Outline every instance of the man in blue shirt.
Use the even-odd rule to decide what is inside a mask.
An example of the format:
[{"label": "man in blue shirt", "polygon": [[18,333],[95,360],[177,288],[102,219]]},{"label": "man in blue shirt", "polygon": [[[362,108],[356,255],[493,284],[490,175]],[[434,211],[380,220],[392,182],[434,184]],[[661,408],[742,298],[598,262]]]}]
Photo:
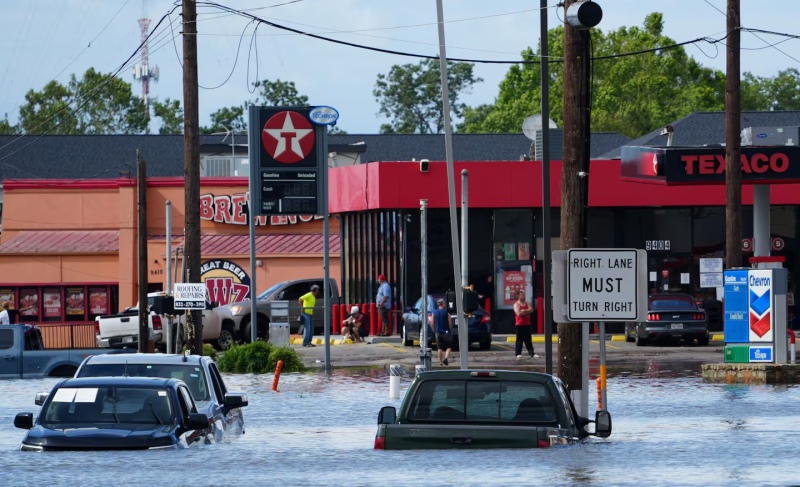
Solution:
[{"label": "man in blue shirt", "polygon": [[[450,314],[445,307],[445,303],[444,299],[438,299],[437,304],[438,308],[432,312],[433,320],[433,326],[436,338],[438,352],[438,356],[440,364],[445,366],[449,365],[449,358],[451,351],[452,338],[453,334],[452,320]],[[442,352],[446,350],[444,357]]]},{"label": "man in blue shirt", "polygon": [[381,321],[382,329],[378,336],[390,336],[389,323],[389,312],[391,308],[391,289],[384,274],[380,274],[378,277],[379,284],[378,291],[376,298],[376,303]]}]

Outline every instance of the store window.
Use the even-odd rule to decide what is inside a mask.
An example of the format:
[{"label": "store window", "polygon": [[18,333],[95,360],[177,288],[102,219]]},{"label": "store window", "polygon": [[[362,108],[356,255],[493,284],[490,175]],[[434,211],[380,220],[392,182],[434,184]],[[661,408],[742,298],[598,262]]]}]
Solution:
[{"label": "store window", "polygon": [[19,291],[19,323],[35,322],[39,322],[40,311],[39,288],[21,288]]},{"label": "store window", "polygon": [[57,287],[52,287],[48,288],[43,288],[42,300],[43,302],[43,321],[62,321],[62,289]]},{"label": "store window", "polygon": [[109,295],[107,287],[89,287],[89,320],[92,321],[98,316],[102,315],[106,315],[110,313],[109,309]]},{"label": "store window", "polygon": [[496,277],[495,282],[496,295],[495,297],[496,309],[512,309],[518,292],[524,290],[527,301],[532,301],[535,294],[534,284],[535,258],[533,250],[533,226],[534,220],[532,210],[497,210],[494,216],[494,261]]},{"label": "store window", "polygon": [[67,287],[65,290],[65,297],[64,301],[65,307],[65,321],[86,321],[85,291],[85,287]]}]

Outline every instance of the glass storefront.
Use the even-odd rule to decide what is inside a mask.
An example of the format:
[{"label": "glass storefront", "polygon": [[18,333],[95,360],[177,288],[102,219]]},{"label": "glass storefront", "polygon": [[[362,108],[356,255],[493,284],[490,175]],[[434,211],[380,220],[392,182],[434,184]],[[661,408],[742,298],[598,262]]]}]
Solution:
[{"label": "glass storefront", "polygon": [[37,286],[5,286],[0,289],[0,303],[8,302],[11,314],[16,316],[16,323],[54,323],[77,322],[93,322],[97,316],[115,313],[118,308],[118,285],[101,285]]}]

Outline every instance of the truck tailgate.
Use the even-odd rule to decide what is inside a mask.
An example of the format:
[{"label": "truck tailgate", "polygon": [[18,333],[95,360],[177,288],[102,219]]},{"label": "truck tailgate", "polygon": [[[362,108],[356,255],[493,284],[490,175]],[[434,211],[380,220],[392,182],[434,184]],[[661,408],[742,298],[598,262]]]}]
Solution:
[{"label": "truck tailgate", "polygon": [[109,338],[121,336],[138,335],[139,324],[138,315],[134,314],[135,315],[123,315],[104,317],[99,320],[99,329],[101,338]]},{"label": "truck tailgate", "polygon": [[378,436],[385,436],[385,449],[450,449],[517,448],[536,448],[539,444],[539,440],[546,440],[548,447],[551,442],[549,436],[559,429],[555,428],[531,426],[475,425],[454,424],[450,425],[430,424],[383,424],[379,426]]}]

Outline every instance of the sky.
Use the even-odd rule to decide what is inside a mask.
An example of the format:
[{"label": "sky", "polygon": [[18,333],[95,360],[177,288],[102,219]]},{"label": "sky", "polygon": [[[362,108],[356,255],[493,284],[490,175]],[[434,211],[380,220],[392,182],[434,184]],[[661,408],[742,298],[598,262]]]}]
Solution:
[{"label": "sky", "polygon": [[[340,111],[339,127],[349,133],[377,133],[381,124],[389,121],[378,114],[379,105],[372,93],[378,73],[388,73],[394,64],[417,63],[420,59],[368,51],[298,35],[261,25],[250,49],[254,27],[249,20],[209,7],[199,7],[198,50],[201,125],[209,125],[209,115],[219,108],[240,104],[255,97],[250,84],[257,79],[294,81],[299,92],[308,96],[311,105],[331,105]],[[13,124],[28,89],[40,90],[51,79],[67,84],[71,73],[81,74],[90,67],[109,73],[124,63],[140,44],[139,18],[152,18],[151,29],[174,5],[169,0],[0,0],[0,42],[0,118],[5,112]],[[436,0],[218,0],[222,3],[283,25],[353,43],[419,54],[438,55]],[[447,56],[474,59],[517,60],[522,49],[537,45],[540,34],[539,0],[443,0]],[[624,26],[641,26],[646,15],[657,10],[664,14],[665,34],[678,42],[704,37],[720,37],[726,30],[724,13],[726,0],[597,0],[604,12],[599,28],[605,32]],[[171,16],[175,37],[174,45],[168,18],[156,29],[150,44],[150,65],[159,67],[159,80],[150,84],[151,97],[182,99],[182,80],[179,8]],[[780,70],[800,66],[800,40],[790,40],[771,48],[768,44],[785,39],[743,32],[741,70],[772,77]],[[741,0],[742,26],[800,35],[800,9],[765,7],[762,0]],[[476,64],[475,74],[484,80],[462,98],[469,106],[493,102],[509,65]],[[686,45],[687,53],[704,65],[725,71],[725,47]],[[551,28],[559,24],[564,9],[556,8],[557,0],[548,0],[548,23]],[[120,78],[133,83],[131,67],[120,72]],[[133,92],[141,96],[141,84],[135,83]]]}]

